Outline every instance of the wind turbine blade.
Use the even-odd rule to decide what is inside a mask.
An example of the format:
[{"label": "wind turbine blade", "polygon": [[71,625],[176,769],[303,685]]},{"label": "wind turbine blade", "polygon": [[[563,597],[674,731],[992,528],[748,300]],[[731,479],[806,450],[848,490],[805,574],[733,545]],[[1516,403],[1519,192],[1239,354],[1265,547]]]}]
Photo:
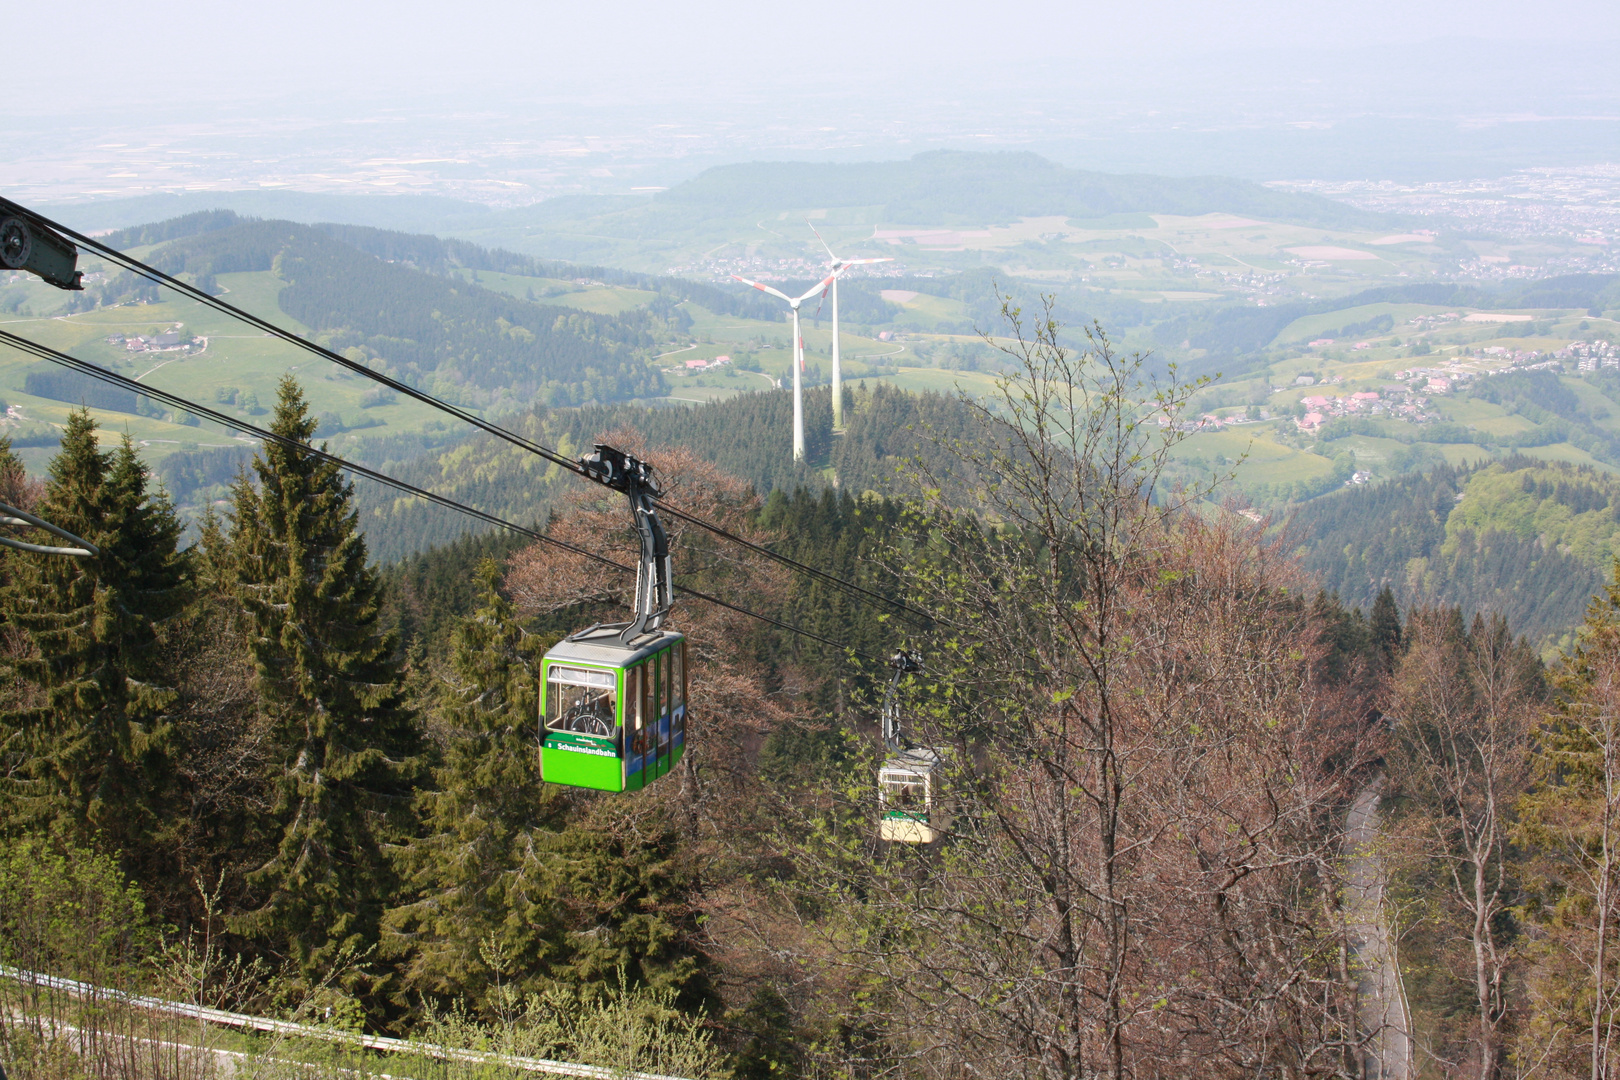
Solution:
[{"label": "wind turbine blade", "polygon": [[[775,288],[742,277],[732,273],[731,277],[756,289],[778,297],[791,304],[797,302]],[[806,297],[800,297],[801,301]]]},{"label": "wind turbine blade", "polygon": [[850,259],[842,261],[844,266],[873,264],[894,261],[893,257],[884,257],[882,258]]},{"label": "wind turbine blade", "polygon": [[807,221],[807,225],[811,228],[817,239],[821,244],[835,264],[840,261],[827,244],[813,224]]},{"label": "wind turbine blade", "polygon": [[[789,300],[790,303],[801,303],[817,293],[827,288],[833,280],[836,274],[830,274],[819,282],[809,290],[795,300]],[[784,296],[783,299],[789,299]],[[779,293],[776,295],[783,295]]]}]

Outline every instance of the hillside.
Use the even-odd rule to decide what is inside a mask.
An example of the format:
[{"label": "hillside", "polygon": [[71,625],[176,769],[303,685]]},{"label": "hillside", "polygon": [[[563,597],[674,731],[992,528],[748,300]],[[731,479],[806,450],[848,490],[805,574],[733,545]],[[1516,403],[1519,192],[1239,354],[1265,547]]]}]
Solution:
[{"label": "hillside", "polygon": [[[332,238],[322,230],[286,222],[233,220],[201,214],[200,231],[169,240],[186,222],[169,223],[169,228],[129,230],[109,237],[112,246],[135,248],[151,241],[153,232],[168,240],[150,256],[156,268],[216,288],[217,274],[269,271],[285,284],[278,296],[279,309],[315,332],[333,350],[357,350],[361,358],[402,381],[431,389],[435,394],[478,407],[524,404],[536,398],[563,404],[644,395],[658,388],[658,380],[635,352],[650,347],[666,327],[655,309],[614,318],[528,302],[456,283]],[[95,299],[104,304],[118,302],[112,285]]]},{"label": "hillside", "polygon": [[[878,383],[849,389],[847,432],[833,432],[829,391],[819,389],[808,392],[805,413],[808,462],[796,465],[791,458],[791,396],[785,391],[755,391],[698,409],[649,408],[630,405],[593,406],[579,409],[537,409],[510,422],[522,433],[572,456],[585,453],[597,438],[610,433],[621,439],[627,429],[653,449],[685,448],[750,483],[762,495],[775,491],[822,490],[834,484],[848,492],[909,490],[900,473],[912,458],[936,456],[929,442],[917,433],[927,426],[947,437],[967,431],[966,410],[945,395],[906,393]],[[580,481],[505,443],[481,435],[454,446],[387,463],[392,474],[520,523],[543,521],[553,501]],[[361,523],[376,556],[387,563],[464,535],[472,526],[467,519],[438,508],[398,498],[392,491],[361,485]]]},{"label": "hillside", "polygon": [[1117,215],[1169,214],[1183,216],[1223,213],[1332,228],[1376,228],[1390,225],[1392,220],[1322,198],[1272,190],[1251,181],[1209,176],[1183,178],[1092,172],[1067,168],[1033,153],[936,150],[901,161],[854,163],[760,162],[715,167],[654,197],[653,204],[691,214],[774,213],[784,206],[879,207],[886,220],[903,225],[1007,225],[1027,217],[1108,218]]},{"label": "hillside", "polygon": [[1620,554],[1620,478],[1586,467],[1515,456],[1467,468],[1445,466],[1371,487],[1349,490],[1304,504],[1293,517],[1289,533],[1306,568],[1347,603],[1369,609],[1379,590],[1389,585],[1403,610],[1415,605],[1460,605],[1465,611],[1502,614],[1516,631],[1545,647],[1565,642]]},{"label": "hillside", "polygon": [[[1302,227],[1161,216],[1145,225],[1090,218],[1076,235],[1115,239],[1043,241],[1043,253],[1067,244],[1089,270],[1077,280],[1013,274],[981,261],[1008,256],[1039,263],[1028,243],[943,254],[909,240],[895,250],[899,268],[914,258],[973,258],[979,265],[850,278],[841,288],[841,346],[845,375],[915,392],[989,393],[1005,359],[975,331],[1000,327],[998,289],[1027,305],[1049,292],[1072,345],[1095,319],[1123,350],[1148,350],[1190,375],[1221,376],[1192,403],[1202,422],[1180,451],[1190,472],[1237,466],[1237,483],[1251,500],[1271,508],[1325,494],[1363,472],[1377,481],[1445,462],[1475,461],[1514,452],[1620,469],[1620,354],[1613,354],[1620,285],[1612,275],[1575,275],[1494,286],[1415,281],[1261,304],[1237,278],[1156,253],[1166,244],[1284,243]],[[736,284],[547,259],[470,242],[359,226],[256,221],[225,211],[207,211],[115,232],[108,239],[241,305],[461,406],[501,416],[535,407],[655,401],[685,405],[721,401],[786,382],[791,349],[780,303]],[[249,419],[261,414],[283,372],[297,371],[321,420],[321,432],[349,454],[376,464],[456,443],[467,435],[428,409],[303,358],[291,349],[88,260],[89,289],[69,295],[23,279],[0,282],[0,307],[19,332]],[[239,459],[242,442],[169,410],[10,355],[0,357],[0,396],[12,411],[1,425],[38,470],[71,404],[90,404],[107,432],[128,430],[158,462],[182,455],[164,474],[184,500],[217,486],[222,463]],[[806,308],[807,384],[827,384],[832,342],[825,304]],[[762,182],[752,166],[706,173],[716,192]],[[911,173],[883,168],[861,180],[905,195]],[[776,279],[787,289],[809,288],[816,267],[802,260]],[[970,155],[923,164],[968,178],[984,163]],[[134,351],[129,339],[179,334],[180,344]],[[1176,273],[1190,274],[1210,292],[1174,292]],[[1104,271],[1135,283],[1131,290],[1094,285]],[[643,215],[665,202],[637,201]]]}]

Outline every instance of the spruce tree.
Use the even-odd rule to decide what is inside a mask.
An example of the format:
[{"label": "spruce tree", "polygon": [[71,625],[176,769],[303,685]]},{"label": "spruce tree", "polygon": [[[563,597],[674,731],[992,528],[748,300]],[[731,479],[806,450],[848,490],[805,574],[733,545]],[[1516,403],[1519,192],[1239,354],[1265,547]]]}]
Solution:
[{"label": "spruce tree", "polygon": [[1386,585],[1375,598],[1370,620],[1370,628],[1374,650],[1381,661],[1385,670],[1393,670],[1396,658],[1402,650],[1402,628],[1399,610],[1390,587]]},{"label": "spruce tree", "polygon": [[[25,510],[33,509],[36,485],[30,483],[23,463],[13,450],[9,439],[0,435],[0,502]],[[13,549],[0,545],[0,590],[5,589],[10,582],[16,562],[22,556]],[[0,634],[6,633],[7,609],[5,605],[0,605]]]},{"label": "spruce tree", "polygon": [[163,827],[161,802],[169,786],[172,690],[161,685],[157,646],[163,625],[180,611],[186,596],[185,562],[176,548],[181,529],[165,496],[148,490],[148,477],[127,435],[116,451],[101,451],[87,409],[71,413],[40,506],[40,514],[99,547],[98,558],[27,554],[13,559],[7,606],[13,623],[27,639],[28,654],[10,665],[24,691],[0,722],[22,751],[22,765],[13,778],[8,816],[13,825],[48,825],[86,843],[135,859]]},{"label": "spruce tree", "polygon": [[[541,784],[536,745],[540,640],[523,632],[513,605],[499,592],[500,566],[491,558],[477,566],[478,608],[455,627],[449,669],[438,683],[439,712],[447,740],[432,789],[419,797],[423,834],[404,847],[397,859],[412,900],[386,914],[384,952],[402,957],[405,988],[480,1002],[499,976],[509,979],[520,994],[541,988],[536,983],[567,949],[549,876],[552,860],[548,858],[565,806],[556,789]],[[498,953],[503,971],[490,970]]]},{"label": "spruce tree", "polygon": [[432,791],[419,797],[423,831],[397,857],[409,899],[385,915],[383,952],[402,959],[403,989],[465,999],[493,1013],[497,986],[520,995],[558,985],[586,997],[611,991],[620,981],[674,992],[680,1008],[697,1009],[713,1002],[707,964],[697,944],[694,876],[674,830],[656,808],[626,818],[590,815],[590,796],[584,802],[539,779],[537,744],[540,641],[522,631],[514,606],[499,593],[500,567],[487,559],[476,572],[480,606],[456,626],[451,664],[440,689],[439,710],[445,746]]},{"label": "spruce tree", "polygon": [[[247,877],[263,902],[240,920],[240,927],[296,961],[308,976],[318,977],[375,943],[380,915],[394,883],[383,847],[405,835],[418,740],[401,700],[401,674],[395,639],[379,626],[379,590],[356,519],[351,488],[336,466],[301,448],[268,444],[252,462],[258,485],[240,476],[234,491],[232,558],[273,759],[274,823],[280,835],[273,855]],[[282,380],[272,431],[307,445],[317,425],[295,380]]]}]

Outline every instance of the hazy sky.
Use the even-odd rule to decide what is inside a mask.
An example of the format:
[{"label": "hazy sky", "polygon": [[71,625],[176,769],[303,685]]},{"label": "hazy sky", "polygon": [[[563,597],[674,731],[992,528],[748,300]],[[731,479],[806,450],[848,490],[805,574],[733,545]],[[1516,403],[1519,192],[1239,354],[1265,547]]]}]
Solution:
[{"label": "hazy sky", "polygon": [[291,96],[362,100],[510,95],[623,99],[659,95],[720,101],[804,90],[942,84],[993,94],[1025,62],[1076,77],[1108,75],[1151,87],[1156,73],[1192,57],[1241,59],[1257,50],[1309,50],[1408,46],[1434,38],[1589,43],[1620,39],[1620,2],[1604,0],[1260,0],[1214,3],[1197,0],[929,0],[833,0],[795,5],[719,0],[697,4],[620,0],[610,3],[287,0],[273,4],[184,0],[78,0],[71,4],[7,4],[8,37],[29,47],[11,50],[22,79],[8,79],[8,100],[26,108],[73,111],[78,104],[173,101],[199,94],[245,99]]},{"label": "hazy sky", "polygon": [[415,191],[512,204],[578,191],[621,192],[676,183],[712,165],[744,160],[864,160],[904,157],[931,148],[1035,150],[1067,165],[1113,172],[1218,173],[1261,179],[1414,179],[1495,175],[1518,168],[1620,163],[1620,3],[1615,0],[1108,0],[829,0],[796,6],[737,0],[561,3],[508,0],[237,0],[77,0],[67,5],[12,1],[5,13],[12,71],[0,116],[0,188],[50,201],[198,190]]}]

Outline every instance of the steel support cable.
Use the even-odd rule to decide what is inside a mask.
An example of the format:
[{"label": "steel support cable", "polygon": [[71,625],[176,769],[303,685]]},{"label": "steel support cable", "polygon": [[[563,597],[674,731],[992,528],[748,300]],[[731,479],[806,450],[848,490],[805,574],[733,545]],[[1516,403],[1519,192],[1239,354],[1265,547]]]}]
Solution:
[{"label": "steel support cable", "polygon": [[[239,308],[101,242],[4,198],[0,198],[0,210],[33,219],[139,276],[168,287],[224,315],[243,321],[277,338],[436,409],[582,477],[591,477],[574,461],[544,445],[332,351]],[[900,602],[770,550],[696,516],[659,501],[659,509],[854,596],[881,603],[916,621],[931,622],[928,616]]]},{"label": "steel support cable", "polygon": [[888,606],[917,625],[925,626],[934,622],[933,617],[906,604],[802,563],[716,525],[660,501],[659,509],[673,517],[686,521],[705,529],[720,537],[760,554],[809,577],[825,582],[853,596],[858,601],[868,598]]},{"label": "steel support cable", "polygon": [[[258,427],[166,391],[160,390],[22,337],[0,330],[0,340],[16,349],[121,388],[155,398],[224,426],[304,453],[401,492],[585,558],[612,569],[634,574],[633,568],[531,528],[525,527],[330,453],[306,443]],[[674,589],[694,599],[720,607],[872,662],[876,658],[849,646],[769,616],[764,615],[678,583]]]},{"label": "steel support cable", "polygon": [[37,528],[77,546],[68,548],[31,543],[0,535],[0,545],[32,553],[81,557],[99,557],[101,553],[97,546],[41,518],[19,508],[0,502],[0,525]]}]

